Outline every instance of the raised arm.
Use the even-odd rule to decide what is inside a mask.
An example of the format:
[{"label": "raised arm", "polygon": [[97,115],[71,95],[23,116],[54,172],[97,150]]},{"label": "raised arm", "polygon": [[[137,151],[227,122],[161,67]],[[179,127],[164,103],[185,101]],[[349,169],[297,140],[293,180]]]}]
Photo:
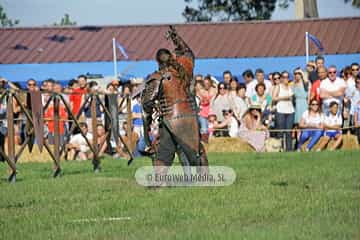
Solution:
[{"label": "raised arm", "polygon": [[175,46],[175,52],[177,57],[182,56],[188,57],[192,59],[192,60],[194,59],[194,55],[191,49],[190,48],[177,32],[174,26],[169,26],[169,30],[167,33],[167,39],[171,39],[173,43]]}]

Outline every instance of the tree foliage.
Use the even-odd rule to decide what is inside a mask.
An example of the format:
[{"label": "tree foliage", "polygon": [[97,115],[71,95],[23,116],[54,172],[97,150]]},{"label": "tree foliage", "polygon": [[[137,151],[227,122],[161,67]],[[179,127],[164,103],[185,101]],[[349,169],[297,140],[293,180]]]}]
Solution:
[{"label": "tree foliage", "polygon": [[[271,18],[271,16],[277,5],[282,8],[289,8],[287,7],[295,1],[293,0],[196,0],[198,1],[190,0],[184,0],[187,4],[182,14],[187,22],[200,21],[228,21],[251,20],[266,20]],[[360,7],[360,0],[340,0],[345,3],[352,2],[353,7]],[[198,2],[198,6],[194,6],[194,2]]]},{"label": "tree foliage", "polygon": [[[198,0],[199,6],[196,8],[187,5],[184,10],[183,15],[187,22],[196,21],[227,21],[250,20],[261,20],[270,19],[272,13],[276,6],[276,0],[268,0],[264,1],[254,0]],[[194,0],[185,0],[185,2],[191,4]]]},{"label": "tree foliage", "polygon": [[60,22],[61,23],[54,23],[55,26],[73,26],[77,24],[76,22],[71,20],[70,17],[70,15],[66,13],[62,18]]},{"label": "tree foliage", "polygon": [[5,12],[4,8],[0,5],[0,26],[3,27],[12,27],[19,24],[20,21],[16,19],[17,20],[12,20],[8,18],[6,13]]}]

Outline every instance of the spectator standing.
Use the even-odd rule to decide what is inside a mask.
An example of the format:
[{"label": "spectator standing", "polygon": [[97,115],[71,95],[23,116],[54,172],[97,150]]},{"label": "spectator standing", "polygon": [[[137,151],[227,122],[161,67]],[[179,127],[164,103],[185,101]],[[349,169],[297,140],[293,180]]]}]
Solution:
[{"label": "spectator standing", "polygon": [[254,80],[254,76],[253,72],[249,69],[248,69],[246,70],[242,73],[242,75],[243,79],[246,85],[247,88],[248,86],[248,84],[252,82]]},{"label": "spectator standing", "polygon": [[272,98],[270,94],[266,93],[266,87],[264,83],[258,83],[255,88],[256,91],[255,94],[251,97],[250,102],[251,105],[257,105],[261,106],[262,118],[264,120],[269,124],[270,122],[268,121],[272,121],[271,111],[272,103]]},{"label": "spectator standing", "polygon": [[[273,101],[276,102],[276,129],[283,129],[288,130],[292,129],[294,122],[294,114],[295,110],[293,104],[293,98],[294,94],[289,84],[289,74],[286,70],[281,73],[281,81],[279,85],[277,85],[274,91]],[[292,145],[291,132],[287,131],[280,134],[285,140],[284,148],[287,152],[292,150]]]},{"label": "spectator standing", "polygon": [[233,77],[230,81],[229,86],[229,90],[228,94],[230,98],[235,98],[233,97],[237,96],[237,92],[238,82],[236,77]]},{"label": "spectator standing", "polygon": [[[304,112],[300,121],[299,127],[302,129],[301,133],[298,147],[298,151],[300,151],[302,145],[309,139],[311,139],[310,140],[305,149],[305,151],[310,151],[315,145],[323,135],[323,128],[324,118],[322,112],[321,114],[320,102],[315,99],[314,99],[310,101],[310,105],[308,110]],[[316,150],[318,151],[322,150],[320,148]]]},{"label": "spectator standing", "polygon": [[327,78],[327,69],[324,67],[320,67],[317,69],[318,73],[319,79],[313,82],[312,83],[310,95],[309,101],[310,103],[310,100],[315,99],[319,102],[321,101],[320,96],[320,86],[321,82]]},{"label": "spectator standing", "polygon": [[80,75],[77,80],[79,87],[73,89],[69,97],[70,107],[71,105],[72,113],[76,116],[79,112],[81,107],[85,99],[84,100],[84,95],[87,94],[88,91],[87,86],[87,77],[84,75]]},{"label": "spectator standing", "polygon": [[274,89],[274,86],[281,84],[280,83],[281,74],[278,72],[274,72],[272,76],[273,80],[273,85],[272,85]]},{"label": "spectator standing", "polygon": [[[54,103],[52,100],[45,112],[44,115],[45,120],[47,124],[48,132],[48,136],[47,134],[49,144],[54,144],[55,134],[55,120],[54,122],[55,112]],[[59,126],[60,143],[61,145],[65,143],[65,128],[68,115],[65,107],[63,103],[60,101],[59,108]],[[55,93],[60,94],[62,93],[62,87],[60,83],[59,82],[55,82],[53,89],[54,94]]]},{"label": "spectator standing", "polygon": [[[92,98],[89,98],[87,102],[84,105],[84,113],[88,127],[88,129],[89,133],[93,133],[92,124],[91,105]],[[103,110],[101,106],[100,100],[98,97],[96,100],[96,108],[95,106],[96,112],[96,119],[97,123],[100,122],[101,122],[102,118],[101,119]],[[91,94],[97,94],[99,91],[99,87],[97,82],[93,81],[92,81],[88,83],[88,88],[87,92],[88,92]]]},{"label": "spectator standing", "polygon": [[313,83],[321,77],[317,74],[319,73],[318,70],[320,67],[324,67],[325,61],[325,60],[323,56],[317,56],[315,60],[315,64],[316,68],[310,73],[309,78],[310,82]]},{"label": "spectator standing", "polygon": [[136,132],[139,138],[142,138],[144,135],[143,123],[142,114],[141,100],[141,96],[140,94],[136,96],[135,100],[132,105],[132,123],[134,132]]},{"label": "spectator standing", "polygon": [[[7,140],[8,127],[7,126],[7,98],[5,97],[1,99],[0,106],[0,148],[4,153],[5,151],[5,144]],[[2,95],[5,91],[5,84],[6,80],[4,78],[0,77],[0,92]],[[1,154],[0,156],[0,162],[4,162],[5,160],[3,156]]]},{"label": "spectator standing", "polygon": [[208,142],[209,135],[208,130],[208,119],[210,111],[210,106],[211,100],[216,94],[216,89],[214,89],[213,84],[213,83],[210,76],[206,76],[203,81],[197,81],[197,83],[199,83],[201,87],[197,89],[197,96],[199,100],[199,107],[200,109],[199,114],[200,132],[202,141],[206,143]]},{"label": "spectator standing", "polygon": [[355,80],[352,75],[352,71],[351,66],[348,66],[343,69],[343,79],[346,84],[345,96],[343,102],[344,105],[343,110],[343,127],[348,127],[352,125],[352,115],[350,114],[351,104],[351,97],[354,93],[356,88],[355,85]]},{"label": "spectator standing", "polygon": [[233,77],[231,71],[227,70],[223,72],[223,80],[224,84],[228,87],[226,88],[229,88],[230,82],[231,81]]},{"label": "spectator standing", "polygon": [[201,81],[205,80],[204,79],[203,75],[199,74],[197,74],[197,76],[196,74],[194,78],[195,82]]},{"label": "spectator standing", "polygon": [[354,125],[356,129],[355,130],[358,138],[358,142],[360,145],[360,76],[358,75],[356,79],[356,90],[354,94],[351,99],[352,104],[351,108],[351,112],[354,117]]},{"label": "spectator standing", "polygon": [[292,88],[294,95],[295,101],[295,111],[294,122],[295,124],[299,124],[301,118],[303,113],[307,110],[308,106],[308,100],[310,93],[309,89],[311,89],[311,85],[310,82],[305,79],[304,79],[302,70],[298,68],[294,72],[294,85],[293,83]]},{"label": "spectator standing", "polygon": [[258,83],[263,83],[265,86],[265,94],[269,94],[270,95],[272,91],[272,85],[270,81],[265,79],[264,71],[260,68],[256,70],[255,75],[256,79],[250,82],[247,87],[247,96],[250,97],[251,97],[256,94],[255,93],[256,89],[255,89]]},{"label": "spectator standing", "polygon": [[327,78],[321,82],[320,87],[320,97],[322,101],[322,108],[323,112],[326,116],[329,115],[329,104],[334,101],[338,103],[339,104],[338,113],[339,114],[343,113],[342,112],[342,105],[343,99],[345,94],[346,84],[343,79],[338,78],[336,75],[336,67],[331,65],[328,69],[328,78]]},{"label": "spectator standing", "polygon": [[229,99],[226,85],[223,83],[219,83],[218,86],[218,92],[214,98],[212,100],[210,107],[212,111],[216,114],[218,122],[219,121],[223,121],[224,119],[222,111],[226,109],[230,109],[231,107],[231,105]]},{"label": "spectator standing", "polygon": [[356,79],[358,76],[360,72],[359,68],[360,68],[358,63],[352,63],[351,65],[352,75],[353,79]]},{"label": "spectator standing", "polygon": [[245,84],[241,84],[241,82],[238,86],[237,91],[237,96],[233,99],[234,101],[232,105],[233,111],[234,111],[234,115],[238,120],[242,119],[242,118],[244,114],[247,110],[249,101],[246,96],[246,88]]},{"label": "spectator standing", "polygon": [[[312,72],[316,70],[316,65],[314,61],[309,61],[306,66],[306,70],[303,75],[304,80],[311,82],[309,83],[314,83],[310,81],[310,76],[312,73]],[[320,78],[315,79],[317,80]],[[317,77],[319,76],[317,75],[316,75]]]},{"label": "spectator standing", "polygon": [[273,73],[272,72],[268,74],[268,80],[272,83],[270,84],[274,85]]}]

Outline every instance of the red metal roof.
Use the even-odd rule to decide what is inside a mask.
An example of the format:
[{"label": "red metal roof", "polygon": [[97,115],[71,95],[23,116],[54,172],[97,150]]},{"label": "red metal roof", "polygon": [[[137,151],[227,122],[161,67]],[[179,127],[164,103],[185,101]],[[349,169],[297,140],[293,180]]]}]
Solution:
[{"label": "red metal roof", "polygon": [[[195,53],[197,58],[232,58],[255,57],[292,56],[305,55],[304,39],[306,30],[321,40],[327,54],[337,54],[360,53],[360,17],[352,18],[318,19],[287,21],[261,21],[243,22],[175,24],[178,31],[188,43]],[[6,28],[0,29],[0,63],[5,64],[30,63],[78,62],[112,61],[112,38],[115,37],[118,42],[122,44],[128,53],[130,60],[146,60],[153,59],[156,51],[162,47],[171,48],[171,44],[166,41],[164,37],[168,25],[131,25],[129,26],[94,26],[72,27],[45,27],[23,28]],[[317,53],[317,48],[310,42],[310,52],[313,54]],[[117,59],[122,59],[119,53]]]}]

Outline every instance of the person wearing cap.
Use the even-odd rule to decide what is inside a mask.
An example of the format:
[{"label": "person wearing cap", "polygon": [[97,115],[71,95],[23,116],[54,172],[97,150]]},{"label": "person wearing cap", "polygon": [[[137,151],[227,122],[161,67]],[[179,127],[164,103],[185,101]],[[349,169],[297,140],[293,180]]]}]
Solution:
[{"label": "person wearing cap", "polygon": [[264,152],[265,150],[265,141],[269,136],[269,134],[266,127],[262,124],[261,113],[261,106],[259,105],[250,105],[250,106],[247,112],[246,112],[241,120],[240,128],[239,130],[239,134],[240,138],[246,141],[258,152]]},{"label": "person wearing cap", "polygon": [[305,78],[304,77],[304,73],[300,68],[296,68],[294,71],[294,82],[292,86],[292,90],[294,94],[295,101],[295,109],[294,124],[299,124],[302,114],[307,110],[307,106],[308,100],[310,96],[311,83]]}]

